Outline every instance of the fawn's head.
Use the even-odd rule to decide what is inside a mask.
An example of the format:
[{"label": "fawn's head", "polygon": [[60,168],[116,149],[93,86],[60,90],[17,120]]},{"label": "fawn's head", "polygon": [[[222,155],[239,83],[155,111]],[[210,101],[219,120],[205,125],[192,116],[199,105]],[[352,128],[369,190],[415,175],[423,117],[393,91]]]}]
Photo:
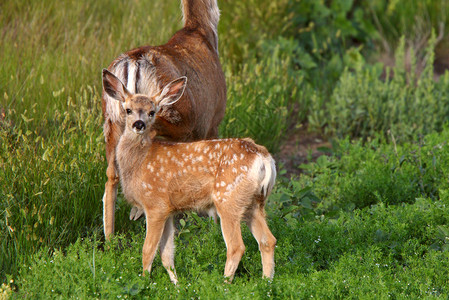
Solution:
[{"label": "fawn's head", "polygon": [[172,105],[180,99],[184,92],[187,81],[187,77],[184,76],[174,80],[166,85],[162,90],[161,93],[153,96],[149,96],[141,94],[133,94],[127,90],[125,86],[116,76],[106,69],[103,69],[103,85],[105,93],[115,100],[120,101],[126,113],[126,127],[137,134],[142,134],[151,128],[155,121],[157,112],[163,107]]}]

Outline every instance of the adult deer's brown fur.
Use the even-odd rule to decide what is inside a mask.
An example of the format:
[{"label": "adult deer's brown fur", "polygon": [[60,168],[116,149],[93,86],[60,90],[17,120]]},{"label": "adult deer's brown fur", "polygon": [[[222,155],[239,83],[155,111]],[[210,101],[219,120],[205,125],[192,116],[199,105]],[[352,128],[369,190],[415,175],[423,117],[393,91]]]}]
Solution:
[{"label": "adult deer's brown fur", "polygon": [[214,207],[220,217],[222,231],[227,247],[227,257],[224,274],[231,282],[245,249],[242,238],[240,224],[242,220],[246,222],[258,243],[262,258],[264,277],[272,278],[274,274],[274,251],[276,240],[267,226],[264,209],[265,202],[274,184],[276,175],[275,162],[264,146],[257,145],[250,139],[207,140],[187,143],[160,141],[154,139],[155,133],[152,127],[156,124],[158,114],[176,103],[185,89],[187,77],[182,77],[171,82],[158,94],[152,97],[145,95],[132,93],[109,71],[103,70],[103,83],[105,92],[123,106],[126,116],[126,125],[117,147],[117,160],[123,192],[128,201],[144,210],[146,221],[146,236],[143,248],[143,269],[150,271],[157,248],[159,244],[162,262],[173,282],[177,282],[174,264],[174,237],[173,215],[181,211],[196,209],[201,210]]},{"label": "adult deer's brown fur", "polygon": [[[184,21],[184,27],[173,35],[171,39],[163,46],[147,46],[128,51],[112,62],[108,69],[119,78],[130,92],[153,96],[160,94],[163,86],[181,76],[188,76],[189,84],[181,99],[174,105],[165,107],[159,113],[153,126],[158,135],[172,141],[190,141],[194,140],[216,138],[218,134],[218,126],[224,116],[226,103],[226,85],[218,55],[218,48],[217,26],[219,18],[219,12],[216,0],[182,0],[182,6]],[[124,130],[125,114],[119,103],[111,98],[103,90],[102,107],[105,121],[104,126],[104,133],[106,144],[106,157],[108,162],[107,173],[107,181],[103,198],[104,206],[104,232],[107,240],[114,231],[114,220],[117,185],[119,181],[119,174],[115,160],[117,143]],[[140,215],[138,210],[132,208],[130,219],[137,219]]]}]

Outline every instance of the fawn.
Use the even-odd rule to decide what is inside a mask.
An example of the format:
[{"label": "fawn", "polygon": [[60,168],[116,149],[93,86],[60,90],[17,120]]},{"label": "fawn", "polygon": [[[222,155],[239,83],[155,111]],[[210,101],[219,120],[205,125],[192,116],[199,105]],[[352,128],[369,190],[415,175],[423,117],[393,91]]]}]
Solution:
[{"label": "fawn", "polygon": [[166,107],[172,105],[178,101],[185,90],[187,78],[181,77],[167,84],[160,93],[152,96],[131,93],[116,76],[104,69],[103,74],[103,84],[105,92],[112,98],[120,102],[127,114],[125,128],[118,143],[116,156],[122,188],[125,197],[130,203],[144,210],[146,221],[146,236],[143,248],[143,270],[150,272],[158,243],[162,262],[174,284],[178,283],[174,265],[174,234],[173,215],[181,211],[189,210],[215,208],[220,218],[222,231],[227,249],[227,257],[224,275],[231,282],[245,249],[241,233],[240,222],[245,221],[258,243],[262,258],[263,276],[271,279],[274,275],[274,251],[276,240],[267,226],[264,209],[266,199],[274,185],[276,175],[275,162],[265,147],[257,145],[250,139],[235,139],[207,140],[187,143],[155,140],[155,132],[153,126],[158,113]]},{"label": "fawn", "polygon": [[[218,42],[217,27],[220,14],[216,0],[181,0],[184,23],[184,27],[173,35],[171,39],[165,44],[160,46],[144,46],[125,52],[113,61],[107,69],[114,74],[125,84],[127,90],[135,94],[144,94],[149,96],[160,92],[160,88],[176,78],[183,76],[189,76],[189,84],[180,100],[173,105],[163,107],[159,112],[152,127],[157,135],[173,141],[191,141],[218,137],[218,126],[224,116],[226,105],[226,84],[218,54]],[[117,187],[119,180],[119,174],[115,164],[116,148],[120,137],[124,130],[125,118],[125,112],[120,104],[103,91],[102,100],[102,107],[104,119],[104,134],[106,145],[106,157],[108,162],[107,177],[103,199],[103,212],[104,232],[107,240],[114,231],[114,221]],[[130,219],[135,220],[142,214],[142,210],[133,207],[130,214]]]}]

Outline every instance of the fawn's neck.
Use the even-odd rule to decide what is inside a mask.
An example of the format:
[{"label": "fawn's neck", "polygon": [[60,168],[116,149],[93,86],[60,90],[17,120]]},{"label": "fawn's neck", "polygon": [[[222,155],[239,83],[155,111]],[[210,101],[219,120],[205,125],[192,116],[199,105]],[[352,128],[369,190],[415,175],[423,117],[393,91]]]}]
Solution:
[{"label": "fawn's neck", "polygon": [[117,146],[117,150],[116,157],[120,173],[120,178],[125,181],[132,179],[141,168],[140,168],[146,157],[146,156],[150,149],[152,144],[151,138],[148,134],[139,135],[127,129],[126,128],[121,137]]}]

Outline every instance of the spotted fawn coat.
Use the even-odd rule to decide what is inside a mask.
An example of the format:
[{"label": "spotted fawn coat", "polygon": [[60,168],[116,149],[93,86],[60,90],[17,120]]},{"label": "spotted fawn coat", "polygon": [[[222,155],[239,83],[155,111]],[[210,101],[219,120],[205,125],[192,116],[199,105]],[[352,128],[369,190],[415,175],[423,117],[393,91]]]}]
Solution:
[{"label": "spotted fawn coat", "polygon": [[245,249],[241,234],[240,223],[245,221],[258,242],[262,258],[264,276],[270,278],[274,276],[274,249],[276,242],[266,223],[264,208],[266,200],[274,184],[276,175],[275,162],[265,147],[256,144],[250,139],[235,139],[207,140],[187,143],[159,141],[154,139],[155,133],[152,127],[159,112],[178,101],[185,89],[187,78],[180,78],[168,84],[160,95],[153,97],[129,92],[119,79],[105,69],[103,82],[106,93],[120,102],[127,114],[124,132],[120,138],[117,149],[117,159],[123,192],[127,200],[144,211],[146,219],[147,233],[143,249],[143,269],[150,271],[157,247],[159,245],[162,261],[172,281],[176,283],[177,279],[174,267],[173,215],[181,211],[212,208],[216,209],[220,218],[222,231],[227,248],[227,257],[224,274],[231,282]]}]

